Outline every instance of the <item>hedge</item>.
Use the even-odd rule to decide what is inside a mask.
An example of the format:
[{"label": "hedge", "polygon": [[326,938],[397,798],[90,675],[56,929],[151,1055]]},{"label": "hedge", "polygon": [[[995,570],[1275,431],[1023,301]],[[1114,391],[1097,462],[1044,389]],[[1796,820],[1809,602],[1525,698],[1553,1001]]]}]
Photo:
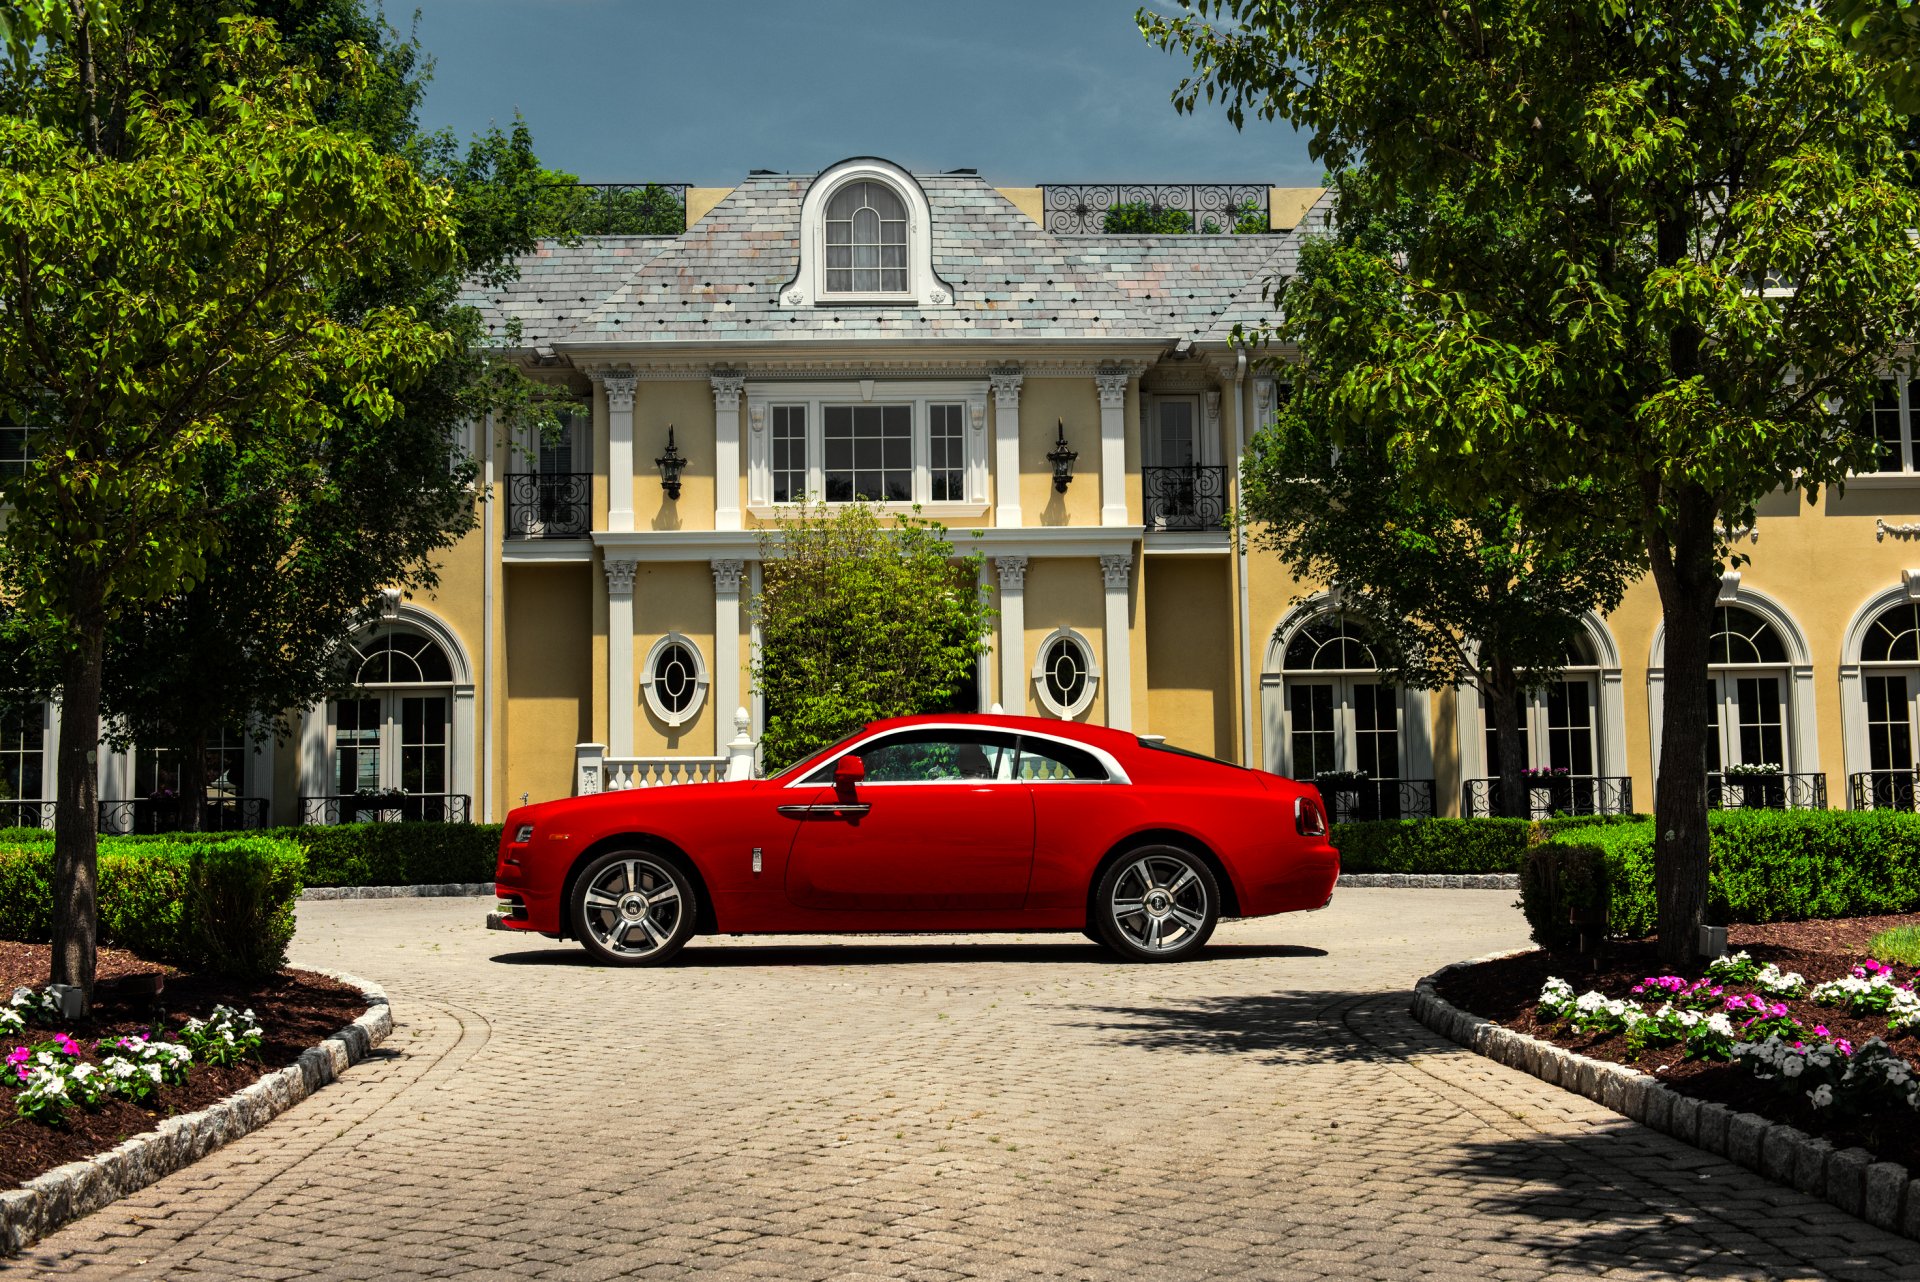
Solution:
[{"label": "hedge", "polygon": [[[233,834],[292,842],[305,854],[307,886],[373,886],[492,882],[494,878],[502,825],[416,822],[296,826]],[[197,834],[103,835],[101,849],[140,846],[194,839]],[[28,828],[0,830],[0,844],[52,848],[53,834],[48,830]]]},{"label": "hedge", "polygon": [[1548,833],[1641,821],[1639,816],[1575,816],[1536,821],[1493,818],[1383,820],[1333,824],[1331,841],[1341,852],[1341,871],[1348,873],[1477,874],[1520,872],[1531,831],[1537,826]]},{"label": "hedge", "polygon": [[[1769,922],[1904,913],[1920,908],[1920,814],[1886,811],[1730,811],[1710,813],[1710,864],[1707,915],[1712,924]],[[1654,891],[1654,823],[1641,822],[1555,834],[1554,840],[1598,847],[1607,858],[1610,887],[1609,929],[1615,934],[1641,938],[1654,932],[1657,914]]]},{"label": "hedge", "polygon": [[[221,974],[255,978],[283,966],[294,928],[294,906],[303,887],[305,860],[298,844],[259,833],[141,840],[104,839],[99,850],[97,896],[102,940],[156,960]],[[53,851],[50,839],[0,847],[0,938],[43,943],[51,939]]]}]

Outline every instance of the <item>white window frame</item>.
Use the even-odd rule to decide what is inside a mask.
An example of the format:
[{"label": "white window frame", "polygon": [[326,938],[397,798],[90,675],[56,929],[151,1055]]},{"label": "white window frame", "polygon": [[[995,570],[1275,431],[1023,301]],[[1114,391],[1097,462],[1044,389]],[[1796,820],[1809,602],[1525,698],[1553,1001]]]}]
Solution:
[{"label": "white window frame", "polygon": [[[903,307],[945,307],[954,305],[954,292],[933,270],[931,250],[931,207],[922,187],[905,170],[879,159],[859,158],[838,163],[821,173],[809,187],[800,207],[799,262],[795,276],[780,287],[776,305],[784,309],[842,305],[877,305]],[[902,200],[907,212],[907,290],[874,292],[827,291],[825,209],[840,189],[853,182],[874,182],[889,188]]]},{"label": "white window frame", "polygon": [[[1894,383],[1901,426],[1900,441],[1900,466],[1894,469],[1851,474],[1847,484],[1878,485],[1914,483],[1920,476],[1920,441],[1914,417],[1920,406],[1915,404],[1912,396],[1913,384],[1920,379],[1920,370],[1881,370],[1876,375],[1877,380]],[[1877,412],[1869,408],[1869,415]]]},{"label": "white window frame", "polygon": [[1156,393],[1146,396],[1146,425],[1142,453],[1147,466],[1177,466],[1161,457],[1160,407],[1165,403],[1180,402],[1191,406],[1193,415],[1195,466],[1217,466],[1221,462],[1216,418],[1207,415],[1203,397],[1197,393]]},{"label": "white window frame", "polygon": [[[703,652],[695,642],[683,634],[669,632],[658,639],[649,650],[643,667],[640,681],[641,691],[647,706],[654,717],[670,728],[676,728],[694,721],[704,705],[710,685],[710,675]],[[668,708],[658,693],[655,666],[661,654],[672,645],[683,646],[693,658],[695,669],[695,688],[693,696],[685,709],[675,712]]]},{"label": "white window frame", "polygon": [[[940,519],[984,516],[988,506],[988,441],[985,429],[988,379],[974,380],[885,381],[872,379],[834,382],[750,383],[744,388],[748,405],[748,511],[762,520],[778,516],[782,508],[772,500],[772,409],[777,406],[805,407],[807,495],[815,500],[824,496],[824,413],[829,406],[911,405],[913,468],[910,501],[874,504],[882,510],[904,512],[918,506],[924,515]],[[930,435],[931,405],[952,404],[963,405],[964,500],[935,502],[931,500]]]},{"label": "white window frame", "polygon": [[[1094,649],[1085,636],[1070,627],[1059,627],[1047,635],[1038,645],[1031,675],[1036,702],[1062,720],[1072,720],[1085,713],[1094,700],[1101,678],[1100,670]],[[1086,676],[1081,696],[1070,705],[1059,704],[1050,696],[1046,680],[1047,657],[1055,644],[1064,640],[1078,649]]]}]

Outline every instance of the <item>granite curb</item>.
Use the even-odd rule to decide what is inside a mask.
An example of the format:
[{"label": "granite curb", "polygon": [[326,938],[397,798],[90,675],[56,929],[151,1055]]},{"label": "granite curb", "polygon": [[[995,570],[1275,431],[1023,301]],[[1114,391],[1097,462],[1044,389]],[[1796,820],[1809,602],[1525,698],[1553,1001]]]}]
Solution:
[{"label": "granite curb", "polygon": [[166,1118],[155,1130],[130,1138],[107,1152],[60,1166],[0,1195],[0,1257],[14,1255],[60,1227],[147,1186],[229,1142],[255,1130],[337,1078],[387,1038],[394,1028],[388,1000],[380,986],[348,974],[319,970],[323,974],[361,989],[370,1008],[351,1024],[302,1053],[294,1065],[267,1074],[245,1088],[198,1112]]},{"label": "granite curb", "polygon": [[301,891],[300,900],[315,901],[432,897],[494,897],[496,893],[496,882],[463,883],[375,886],[309,887]]},{"label": "granite curb", "polygon": [[1580,1094],[1624,1116],[1830,1204],[1877,1227],[1920,1241],[1920,1184],[1903,1164],[1876,1161],[1864,1148],[1841,1150],[1790,1125],[1679,1093],[1652,1076],[1620,1064],[1586,1057],[1454,1007],[1437,994],[1437,981],[1450,972],[1532,950],[1517,950],[1454,963],[1418,981],[1410,1012],[1430,1029],[1477,1053]]},{"label": "granite curb", "polygon": [[1337,885],[1343,888],[1394,888],[1508,890],[1517,891],[1520,887],[1518,874],[1340,874]]}]

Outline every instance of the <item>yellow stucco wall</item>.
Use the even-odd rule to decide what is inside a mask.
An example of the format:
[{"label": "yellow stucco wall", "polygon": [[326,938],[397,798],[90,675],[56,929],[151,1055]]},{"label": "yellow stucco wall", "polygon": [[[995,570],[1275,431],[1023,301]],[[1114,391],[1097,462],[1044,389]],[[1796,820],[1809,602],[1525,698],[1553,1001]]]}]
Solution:
[{"label": "yellow stucco wall", "polygon": [[[635,478],[634,499],[636,528],[644,530],[713,529],[715,506],[715,405],[710,383],[685,381],[641,381],[637,386],[634,411],[633,447]],[[687,463],[681,475],[681,495],[677,502],[666,498],[656,460],[666,452],[669,425],[674,429],[674,446]]]},{"label": "yellow stucco wall", "polygon": [[1143,607],[1145,660],[1139,671],[1149,698],[1146,728],[1180,747],[1230,760],[1235,754],[1234,724],[1233,609],[1228,557],[1155,556],[1146,558]]},{"label": "yellow stucco wall", "polygon": [[519,804],[523,792],[535,802],[571,794],[574,745],[591,737],[592,674],[590,565],[572,564],[507,566],[505,573],[505,728],[505,807]]},{"label": "yellow stucco wall", "polygon": [[1270,229],[1275,231],[1290,230],[1297,226],[1308,210],[1324,194],[1325,189],[1320,187],[1290,188],[1275,187],[1269,189]]},{"label": "yellow stucco wall", "polygon": [[1003,187],[996,190],[1037,225],[1044,225],[1044,209],[1042,197],[1042,189],[1038,187]]},{"label": "yellow stucco wall", "polygon": [[[1070,627],[1082,635],[1091,647],[1103,673],[1107,667],[1104,620],[1104,589],[1100,563],[1092,557],[1036,558],[1030,561],[1025,578],[1025,643],[1026,669],[1029,673],[1046,637],[1059,627]],[[1091,703],[1078,719],[1096,723],[1106,722],[1107,684],[1103,678]],[[1051,715],[1034,697],[1031,678],[1026,682],[1028,715]]]},{"label": "yellow stucco wall", "polygon": [[691,227],[703,218],[733,191],[733,188],[713,187],[690,187],[686,193],[686,225]]},{"label": "yellow stucco wall", "polygon": [[672,754],[697,756],[714,754],[714,710],[711,686],[695,717],[679,727],[670,727],[656,717],[640,695],[639,681],[646,675],[645,663],[652,646],[669,632],[682,634],[695,644],[706,661],[711,682],[714,656],[714,590],[711,569],[706,563],[664,562],[641,562],[634,580],[634,659],[635,689],[630,693],[635,724],[635,751],[642,756]]},{"label": "yellow stucco wall", "polygon": [[[1090,377],[1027,377],[1022,388],[1020,410],[1020,439],[1021,505],[1024,521],[1031,526],[1088,526],[1100,524],[1101,494],[1100,407],[1096,385]],[[1077,452],[1072,479],[1065,495],[1054,490],[1048,453],[1055,449],[1062,422],[1069,447]]]}]

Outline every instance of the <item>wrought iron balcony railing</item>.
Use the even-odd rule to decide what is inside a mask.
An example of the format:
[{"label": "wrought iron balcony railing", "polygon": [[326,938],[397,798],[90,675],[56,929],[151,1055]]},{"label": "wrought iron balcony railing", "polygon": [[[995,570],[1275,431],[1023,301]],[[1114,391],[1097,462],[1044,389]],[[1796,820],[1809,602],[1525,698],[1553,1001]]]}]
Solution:
[{"label": "wrought iron balcony railing", "polygon": [[1852,810],[1902,810],[1911,812],[1920,809],[1920,774],[1909,770],[1859,772],[1849,775],[1849,803]]},{"label": "wrought iron balcony railing", "polygon": [[1265,183],[1235,183],[1227,184],[1058,184],[1041,186],[1044,227],[1049,232],[1075,234],[1146,232],[1179,233],[1262,233],[1270,228],[1270,189]]},{"label": "wrought iron balcony railing", "polygon": [[301,823],[308,825],[331,825],[362,822],[470,822],[471,798],[462,794],[376,794],[301,797]]},{"label": "wrought iron balcony railing", "polygon": [[1334,784],[1317,784],[1333,823],[1373,820],[1390,820],[1435,817],[1435,781],[1430,779],[1393,780],[1386,779]]},{"label": "wrought iron balcony railing", "polygon": [[1707,777],[1707,804],[1711,809],[1827,809],[1828,801],[1825,774],[1816,772],[1754,775],[1732,775],[1710,772]]},{"label": "wrought iron balcony railing", "polygon": [[0,799],[0,826],[36,828],[52,830],[54,826],[55,802],[50,799]]},{"label": "wrought iron balcony railing", "polygon": [[[1572,776],[1532,778],[1527,784],[1529,817],[1537,819],[1563,815],[1593,815],[1630,814],[1633,810],[1631,777]],[[1501,780],[1497,778],[1466,779],[1463,788],[1463,813],[1468,817],[1489,817],[1503,814]]]},{"label": "wrought iron balcony railing", "polygon": [[[99,829],[102,833],[123,834],[145,834],[178,832],[186,829],[185,816],[188,804],[177,798],[151,798],[99,801]],[[254,797],[221,797],[205,800],[200,813],[200,831],[216,832],[260,829],[268,826],[270,806],[267,799]]]},{"label": "wrought iron balcony railing", "polygon": [[1146,530],[1179,531],[1217,530],[1224,527],[1226,504],[1225,481],[1227,468],[1217,465],[1183,465],[1179,466],[1144,466],[1142,470]]},{"label": "wrought iron balcony railing", "polygon": [[543,222],[549,227],[584,236],[645,235],[678,235],[685,230],[687,184],[633,183],[566,183],[545,185],[538,190]]},{"label": "wrought iron balcony railing", "polygon": [[506,537],[524,539],[586,537],[591,531],[592,503],[592,473],[509,473],[504,477],[506,488]]}]

